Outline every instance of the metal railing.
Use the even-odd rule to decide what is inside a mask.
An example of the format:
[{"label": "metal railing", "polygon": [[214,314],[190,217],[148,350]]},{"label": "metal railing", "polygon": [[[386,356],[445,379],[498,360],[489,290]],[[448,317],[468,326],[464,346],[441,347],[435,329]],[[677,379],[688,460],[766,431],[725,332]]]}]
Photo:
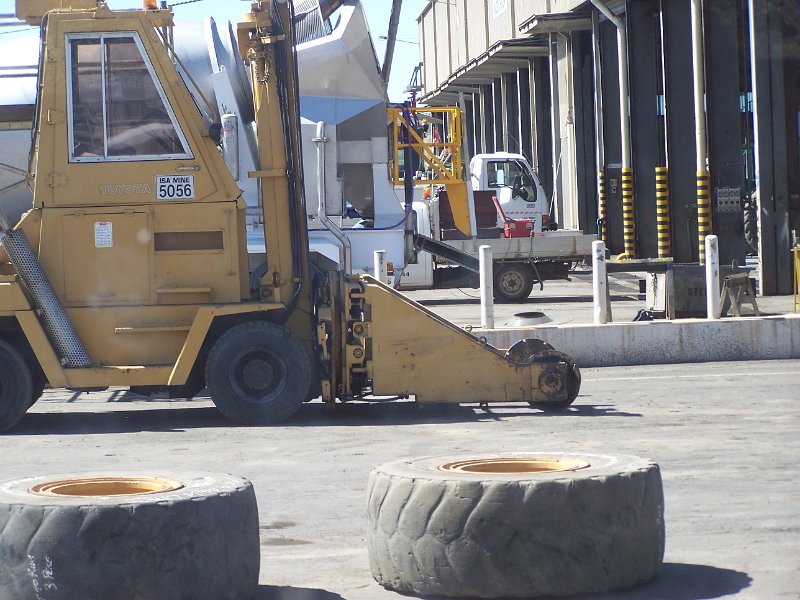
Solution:
[{"label": "metal railing", "polygon": [[461,112],[458,107],[403,107],[401,108],[389,108],[387,112],[392,130],[392,159],[391,176],[394,184],[399,185],[405,181],[401,172],[401,158],[406,148],[410,148],[417,164],[409,165],[403,164],[403,172],[409,168],[413,169],[415,185],[445,184],[463,182],[463,173]]}]

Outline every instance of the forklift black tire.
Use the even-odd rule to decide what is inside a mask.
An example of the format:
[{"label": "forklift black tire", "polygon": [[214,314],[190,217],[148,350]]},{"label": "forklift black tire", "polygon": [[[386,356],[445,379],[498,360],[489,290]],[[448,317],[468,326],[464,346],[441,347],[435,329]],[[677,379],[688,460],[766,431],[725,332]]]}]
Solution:
[{"label": "forklift black tire", "polygon": [[523,264],[515,263],[500,264],[494,277],[494,283],[493,290],[496,301],[507,303],[521,302],[530,296],[534,283],[534,279],[533,274],[529,268]]},{"label": "forklift black tire", "polygon": [[660,573],[664,550],[663,490],[659,466],[649,460],[631,456],[536,453],[505,453],[491,456],[441,456],[391,462],[372,469],[369,482],[367,547],[371,572],[380,585],[404,594],[480,598],[523,598],[543,596],[595,595],[644,583]]},{"label": "forklift black tire", "polygon": [[41,397],[47,384],[46,379],[43,374],[33,375],[32,393],[30,402],[29,407],[34,405]]},{"label": "forklift black tire", "polygon": [[234,326],[216,340],[209,353],[206,363],[206,382],[212,400],[225,417],[237,423],[248,425],[263,425],[281,422],[292,416],[307,398],[310,388],[312,372],[309,356],[299,339],[281,325],[263,321],[249,321]]},{"label": "forklift black tire", "polygon": [[30,368],[23,356],[10,343],[0,339],[0,432],[7,431],[16,425],[23,417],[31,405],[34,392],[34,386]]},{"label": "forklift black tire", "polygon": [[198,472],[181,472],[159,475],[126,472],[122,473],[90,473],[28,477],[0,482],[0,600],[136,600],[146,598],[183,598],[197,600],[238,600],[256,596],[260,565],[258,509],[252,483],[234,475]]}]

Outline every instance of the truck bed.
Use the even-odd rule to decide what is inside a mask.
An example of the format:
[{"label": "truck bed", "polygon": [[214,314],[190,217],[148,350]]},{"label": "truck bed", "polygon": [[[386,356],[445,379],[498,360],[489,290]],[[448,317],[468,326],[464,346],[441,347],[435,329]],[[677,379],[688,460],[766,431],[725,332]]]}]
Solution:
[{"label": "truck bed", "polygon": [[533,238],[502,238],[503,229],[497,226],[497,211],[492,199],[493,192],[483,191],[473,191],[475,204],[476,222],[478,228],[477,243],[455,228],[448,196],[445,190],[441,190],[438,197],[439,221],[439,232],[441,241],[465,253],[477,256],[478,246],[486,244],[491,245],[494,260],[513,259],[549,259],[580,260],[591,256],[591,243],[597,239],[594,234],[585,234],[578,230],[562,230],[537,232]]},{"label": "truck bed", "polygon": [[460,240],[447,240],[446,243],[465,253],[476,254],[479,245],[491,245],[493,260],[512,259],[551,259],[580,260],[591,256],[591,245],[596,239],[596,235],[584,234],[578,230],[558,230],[542,232],[530,238],[501,238],[477,239],[474,246],[472,239]]}]

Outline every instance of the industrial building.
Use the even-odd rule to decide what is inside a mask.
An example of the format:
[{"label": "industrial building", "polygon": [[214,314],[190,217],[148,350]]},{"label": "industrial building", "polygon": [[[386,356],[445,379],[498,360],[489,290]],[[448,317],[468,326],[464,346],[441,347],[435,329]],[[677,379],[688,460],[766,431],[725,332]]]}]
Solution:
[{"label": "industrial building", "polygon": [[559,225],[600,233],[613,256],[628,258],[673,258],[676,263],[702,262],[704,236],[711,233],[719,237],[721,262],[744,264],[748,253],[759,257],[759,289],[764,295],[790,293],[792,284],[791,249],[800,227],[800,8],[795,0],[429,0],[418,16],[421,62],[415,89],[417,102],[430,105],[464,103],[470,152],[519,151],[532,161],[553,200]]}]

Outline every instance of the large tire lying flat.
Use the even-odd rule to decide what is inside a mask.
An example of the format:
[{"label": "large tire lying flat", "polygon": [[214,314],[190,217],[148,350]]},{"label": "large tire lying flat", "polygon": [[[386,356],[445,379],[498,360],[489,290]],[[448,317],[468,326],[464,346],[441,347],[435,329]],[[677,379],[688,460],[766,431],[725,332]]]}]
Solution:
[{"label": "large tire lying flat", "polygon": [[0,483],[0,600],[151,600],[155,599],[196,600],[251,599],[257,591],[260,561],[257,503],[251,483],[243,478],[222,474],[183,472],[160,478],[135,473],[64,475],[18,479]]},{"label": "large tire lying flat", "polygon": [[[403,593],[482,598],[551,596],[600,593],[649,581],[661,570],[664,548],[663,494],[659,466],[648,460],[630,456],[572,455],[538,453],[489,456],[434,457],[388,463],[373,470],[370,476],[368,510],[368,552],[372,574],[381,585]],[[562,469],[542,473],[543,468]]]}]

